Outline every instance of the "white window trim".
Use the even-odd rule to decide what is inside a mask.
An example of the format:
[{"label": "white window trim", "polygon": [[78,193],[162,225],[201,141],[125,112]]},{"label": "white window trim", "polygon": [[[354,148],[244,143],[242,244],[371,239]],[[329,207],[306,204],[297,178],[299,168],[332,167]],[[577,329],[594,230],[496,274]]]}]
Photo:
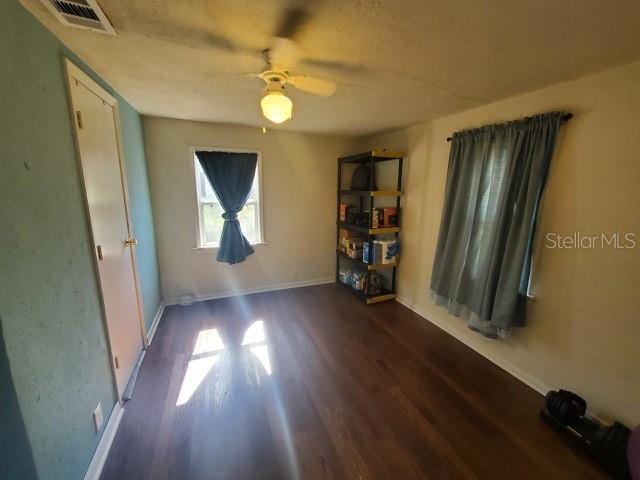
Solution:
[{"label": "white window trim", "polygon": [[196,151],[243,153],[252,153],[257,155],[257,167],[258,180],[257,184],[258,190],[258,206],[257,210],[258,222],[258,230],[259,240],[251,246],[267,245],[264,234],[263,193],[262,168],[262,156],[261,151],[257,150],[229,148],[225,147],[215,147],[189,146],[189,152],[192,180],[193,178],[196,206],[195,226],[196,228],[196,246],[192,249],[198,253],[216,253],[220,246],[203,245],[202,238],[201,224],[202,218],[202,211],[200,199],[200,189],[196,172]]}]

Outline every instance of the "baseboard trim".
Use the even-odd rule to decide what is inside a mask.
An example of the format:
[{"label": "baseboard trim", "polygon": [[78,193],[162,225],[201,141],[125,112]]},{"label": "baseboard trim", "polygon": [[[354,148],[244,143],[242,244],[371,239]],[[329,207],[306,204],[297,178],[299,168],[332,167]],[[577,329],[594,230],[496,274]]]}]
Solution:
[{"label": "baseboard trim", "polygon": [[[120,402],[116,402],[113,408],[89,466],[84,476],[84,480],[99,480],[103,468],[124,412],[124,407]],[[165,302],[161,302],[155,315],[152,324],[147,333],[147,346],[150,345],[157,330],[158,325],[166,307]],[[129,398],[133,386],[130,378],[130,381],[125,392],[124,396]],[[137,363],[136,370],[138,369],[144,357],[144,349],[141,353]],[[133,373],[137,376],[137,370]]]},{"label": "baseboard trim", "polygon": [[101,437],[85,475],[83,480],[99,480],[103,468],[124,412],[124,407],[118,402],[116,402],[110,414],[109,419]]},{"label": "baseboard trim", "polygon": [[155,315],[152,324],[147,333],[147,346],[150,345],[156,332],[158,325],[166,307],[165,301],[161,301],[161,302]]},{"label": "baseboard trim", "polygon": [[536,378],[526,373],[519,368],[501,358],[495,356],[484,351],[464,338],[460,338],[451,326],[447,322],[442,319],[434,318],[430,313],[429,315],[422,309],[413,304],[404,298],[397,298],[396,300],[403,305],[450,335],[490,361],[497,366],[524,383],[534,390],[543,395],[553,388],[551,388],[543,382]]},{"label": "baseboard trim", "polygon": [[147,350],[143,349],[140,354],[128,382],[122,395],[122,401],[127,402],[131,400],[139,372]]},{"label": "baseboard trim", "polygon": [[[528,374],[511,363],[481,350],[477,346],[472,344],[466,339],[458,337],[447,321],[439,318],[435,318],[430,313],[429,315],[422,309],[414,305],[405,298],[396,298],[398,302],[434,325],[447,333],[499,367],[543,396],[545,396],[549,391],[559,388],[549,386],[542,381]],[[612,423],[609,419],[588,408],[586,413],[591,418],[605,424]]]},{"label": "baseboard trim", "polygon": [[[217,299],[266,292],[311,286],[331,283],[335,283],[335,277],[325,277],[317,279],[299,281],[295,282],[280,283],[264,286],[226,291],[222,292],[202,295],[197,295],[193,297],[192,302],[197,302]],[[167,302],[167,305],[177,305],[178,303],[175,299],[170,302]]]}]

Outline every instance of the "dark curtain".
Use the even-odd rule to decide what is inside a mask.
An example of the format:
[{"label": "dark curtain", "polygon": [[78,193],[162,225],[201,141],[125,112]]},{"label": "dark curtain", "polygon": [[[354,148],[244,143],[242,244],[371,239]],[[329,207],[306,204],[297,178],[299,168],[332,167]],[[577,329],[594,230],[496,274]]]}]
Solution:
[{"label": "dark curtain", "polygon": [[232,264],[240,263],[255,251],[242,233],[237,215],[243,208],[249,196],[254,178],[257,161],[257,153],[245,153],[206,151],[197,151],[196,155],[224,211],[222,216],[225,220],[220,240],[217,261]]},{"label": "dark curtain", "polygon": [[453,134],[450,154],[444,205],[431,281],[431,289],[438,304],[447,306],[450,312],[467,319],[471,328],[489,337],[495,338],[515,326],[522,326],[525,322],[524,302],[528,288],[533,238],[538,207],[562,118],[562,112],[553,112],[499,125],[494,125]]}]

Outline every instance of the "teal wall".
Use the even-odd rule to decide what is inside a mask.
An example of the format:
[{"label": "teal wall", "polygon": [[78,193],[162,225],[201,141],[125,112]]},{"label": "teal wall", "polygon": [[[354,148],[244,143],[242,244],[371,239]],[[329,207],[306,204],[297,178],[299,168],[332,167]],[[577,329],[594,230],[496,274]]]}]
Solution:
[{"label": "teal wall", "polygon": [[[153,317],[160,301],[158,272],[140,116],[131,106],[85,66],[15,0],[1,0],[0,6],[0,318],[12,380],[1,382],[13,387],[18,403],[7,407],[10,416],[23,419],[31,451],[21,457],[32,459],[40,479],[82,479],[100,437],[94,432],[91,415],[98,402],[102,402],[106,420],[116,400],[111,374],[84,204],[68,109],[63,58],[69,57],[119,100],[134,230],[140,241],[137,254],[147,323]],[[8,445],[3,424],[0,428],[0,459],[5,456]]]},{"label": "teal wall", "polygon": [[126,158],[126,171],[130,206],[132,221],[138,243],[136,250],[136,262],[140,279],[140,284],[146,327],[149,329],[158,310],[161,300],[159,273],[150,193],[142,121],[141,116],[127,103],[120,99],[120,115],[123,133],[123,142]]}]

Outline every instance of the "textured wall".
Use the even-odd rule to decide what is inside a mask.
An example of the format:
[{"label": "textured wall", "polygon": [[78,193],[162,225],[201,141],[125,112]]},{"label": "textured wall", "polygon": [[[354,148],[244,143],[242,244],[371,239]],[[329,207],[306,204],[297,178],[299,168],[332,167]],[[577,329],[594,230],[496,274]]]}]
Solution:
[{"label": "textured wall", "polygon": [[[93,428],[91,415],[97,403],[102,402],[106,419],[116,399],[112,382],[89,235],[67,101],[63,56],[75,57],[14,0],[0,2],[0,85],[2,114],[0,118],[0,226],[0,313],[10,368],[39,477],[50,479],[82,479],[99,439]],[[144,162],[138,115],[120,98],[128,170],[135,172],[139,167],[129,165],[129,161]],[[136,187],[145,179],[134,174],[130,187],[132,200],[144,203],[145,192],[139,193]],[[158,285],[157,273],[150,268],[152,284]],[[142,228],[150,235],[151,224],[149,219]],[[147,311],[155,312],[154,305],[145,306]],[[133,217],[145,215],[143,208]],[[143,278],[143,284],[146,289],[149,278]]]},{"label": "textured wall", "polygon": [[[640,241],[640,138],[640,62],[628,66],[577,80],[371,139],[374,146],[408,149],[409,159],[406,173],[403,221],[403,257],[399,270],[399,296],[429,319],[539,389],[566,387],[584,396],[594,412],[606,418],[616,418],[634,425],[640,423],[640,356],[637,349],[640,330],[637,308],[638,285],[640,281],[640,246],[627,250],[604,249],[582,250],[544,248],[544,236],[550,232],[590,235],[633,232]],[[429,286],[443,203],[450,144],[445,139],[455,131],[557,109],[566,109],[576,116],[564,127],[557,146],[543,200],[534,258],[533,291],[535,299],[528,303],[528,326],[515,330],[507,341],[487,339],[469,330],[465,322],[435,305],[429,294]]]}]

